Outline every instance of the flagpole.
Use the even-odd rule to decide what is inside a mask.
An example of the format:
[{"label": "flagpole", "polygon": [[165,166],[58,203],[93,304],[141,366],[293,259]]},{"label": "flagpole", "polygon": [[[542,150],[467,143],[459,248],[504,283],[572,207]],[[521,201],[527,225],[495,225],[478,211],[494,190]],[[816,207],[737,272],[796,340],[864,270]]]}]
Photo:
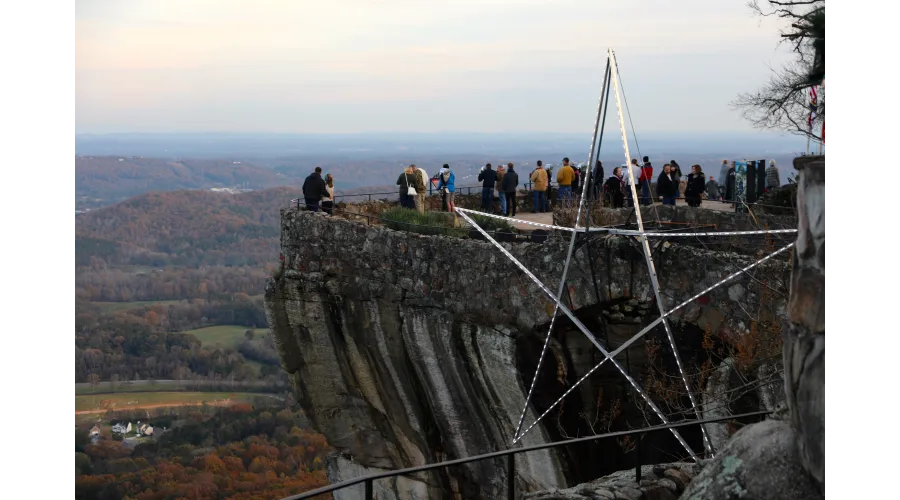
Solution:
[{"label": "flagpole", "polygon": [[[822,130],[819,145],[819,155],[825,154],[824,153],[824,119],[823,117]],[[824,98],[824,80],[823,82],[820,86],[820,92],[822,95],[823,100]]]}]

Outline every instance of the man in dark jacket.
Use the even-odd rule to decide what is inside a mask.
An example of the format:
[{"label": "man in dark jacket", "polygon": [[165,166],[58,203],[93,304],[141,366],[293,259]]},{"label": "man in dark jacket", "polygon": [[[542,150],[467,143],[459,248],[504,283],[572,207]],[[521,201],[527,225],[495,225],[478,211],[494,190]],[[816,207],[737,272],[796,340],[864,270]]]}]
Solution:
[{"label": "man in dark jacket", "polygon": [[482,203],[481,207],[483,211],[492,212],[493,193],[497,177],[496,178],[496,173],[492,168],[491,164],[488,162],[478,175],[478,181],[483,181],[482,198]]},{"label": "man in dark jacket", "polygon": [[507,216],[515,217],[516,213],[516,191],[518,184],[518,175],[514,169],[514,164],[511,162],[507,164],[507,170],[504,176],[501,184],[501,188],[506,199],[507,212],[502,215]]},{"label": "man in dark jacket", "polygon": [[322,167],[316,167],[314,172],[305,179],[302,189],[305,203],[308,209],[318,213],[320,201],[323,197],[328,197],[325,180],[321,177]]},{"label": "man in dark jacket", "polygon": [[726,202],[731,202],[734,208],[734,202],[736,195],[736,178],[735,165],[733,161],[732,161],[729,168],[726,173],[725,186],[725,194]]},{"label": "man in dark jacket", "polygon": [[603,166],[601,161],[598,159],[591,175],[591,182],[593,194],[593,199],[598,200],[602,191],[602,186],[604,182],[605,178]]}]

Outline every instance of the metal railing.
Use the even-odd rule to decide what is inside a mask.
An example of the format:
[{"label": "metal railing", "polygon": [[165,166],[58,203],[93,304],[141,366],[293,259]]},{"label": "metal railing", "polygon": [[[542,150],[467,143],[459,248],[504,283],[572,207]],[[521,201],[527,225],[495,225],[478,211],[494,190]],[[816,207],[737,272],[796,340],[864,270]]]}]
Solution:
[{"label": "metal railing", "polygon": [[[372,201],[374,196],[398,196],[399,190],[392,190],[394,191],[380,192],[348,193],[339,193],[335,195],[335,202],[337,203],[347,198],[351,198],[366,197],[367,201]],[[460,195],[480,194],[482,189],[482,184],[477,184],[468,186],[455,186],[455,193]],[[441,193],[437,190],[437,184],[429,181],[427,184],[428,190],[428,196],[435,196]],[[532,182],[530,181],[523,184],[523,188],[528,191],[531,191]],[[550,188],[554,187],[551,183]]]},{"label": "metal railing", "polygon": [[638,436],[636,448],[635,482],[641,483],[641,465],[655,465],[641,463],[641,441],[646,434],[678,428],[711,423],[717,423],[753,417],[762,417],[773,413],[769,411],[759,411],[724,417],[701,420],[691,420],[645,428],[614,432],[519,448],[495,452],[442,462],[363,476],[288,497],[282,500],[302,500],[341,490],[364,482],[364,499],[372,500],[374,493],[373,485],[375,480],[384,479],[491,459],[503,457],[507,457],[507,498],[511,500],[515,499],[516,487],[515,458],[517,454],[587,442],[602,439]]}]

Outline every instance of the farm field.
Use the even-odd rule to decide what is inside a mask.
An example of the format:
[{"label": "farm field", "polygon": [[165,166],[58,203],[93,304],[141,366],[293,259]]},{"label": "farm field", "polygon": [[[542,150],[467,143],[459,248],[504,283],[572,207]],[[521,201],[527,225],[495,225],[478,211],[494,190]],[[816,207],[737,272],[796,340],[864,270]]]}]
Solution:
[{"label": "farm field", "polygon": [[170,300],[166,301],[143,301],[121,302],[106,302],[98,301],[92,303],[99,307],[105,313],[113,313],[133,309],[155,305],[161,305],[166,306],[176,304],[183,301],[177,300]]},{"label": "farm field", "polygon": [[[244,333],[249,327],[236,325],[219,325],[180,332],[194,335],[201,341],[204,347],[212,347],[218,344],[224,347],[236,347],[244,338]],[[266,329],[255,329],[254,334],[261,335],[265,333]]]},{"label": "farm field", "polygon": [[[167,306],[176,304],[187,301],[186,300],[169,300],[117,302],[95,301],[91,303],[96,305],[105,313],[112,313],[143,307],[158,305]],[[264,294],[256,294],[249,297],[254,300],[261,299]]]},{"label": "farm field", "polygon": [[250,402],[260,398],[271,398],[271,396],[249,393],[207,392],[145,392],[141,393],[82,395],[75,395],[75,406],[76,414],[80,412],[104,412],[111,409],[116,410],[124,410],[189,405],[200,405],[204,404],[222,406],[226,406],[240,402]]}]

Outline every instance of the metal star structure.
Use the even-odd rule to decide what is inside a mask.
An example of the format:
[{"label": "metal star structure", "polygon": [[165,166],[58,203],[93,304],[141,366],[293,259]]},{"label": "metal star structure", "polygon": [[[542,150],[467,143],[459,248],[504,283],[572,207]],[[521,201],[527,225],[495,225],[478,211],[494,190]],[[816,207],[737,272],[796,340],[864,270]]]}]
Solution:
[{"label": "metal star structure", "polygon": [[[533,281],[555,303],[554,310],[535,372],[516,430],[512,444],[516,443],[578,386],[607,361],[613,364],[664,425],[670,421],[629,373],[614,358],[662,322],[693,410],[700,420],[697,401],[689,385],[668,319],[673,314],[693,301],[794,246],[790,243],[749,265],[729,275],[692,297],[668,310],[661,292],[649,243],[650,237],[692,237],[701,236],[722,237],[743,235],[785,233],[797,233],[796,229],[745,231],[666,233],[646,231],[639,208],[635,208],[638,231],[607,227],[583,227],[579,226],[598,147],[597,138],[601,123],[601,113],[605,120],[604,97],[608,103],[610,85],[615,89],[617,112],[627,166],[631,163],[619,91],[619,77],[614,51],[609,49],[590,151],[587,173],[583,183],[583,192],[578,206],[574,227],[566,227],[521,220],[456,207],[456,212],[495,246]],[[611,353],[578,318],[561,301],[578,233],[586,231],[638,237],[642,246],[659,316]],[[523,430],[524,419],[531,400],[558,314],[561,310],[572,322],[605,357],[570,387],[532,423]],[[572,232],[571,238],[558,290],[555,294],[518,260],[474,221],[470,213],[555,230]],[[700,459],[675,428],[669,430],[694,460]],[[714,452],[705,428],[701,425],[704,447],[709,456]],[[628,168],[632,198],[635,204],[639,199],[632,171]]]}]

